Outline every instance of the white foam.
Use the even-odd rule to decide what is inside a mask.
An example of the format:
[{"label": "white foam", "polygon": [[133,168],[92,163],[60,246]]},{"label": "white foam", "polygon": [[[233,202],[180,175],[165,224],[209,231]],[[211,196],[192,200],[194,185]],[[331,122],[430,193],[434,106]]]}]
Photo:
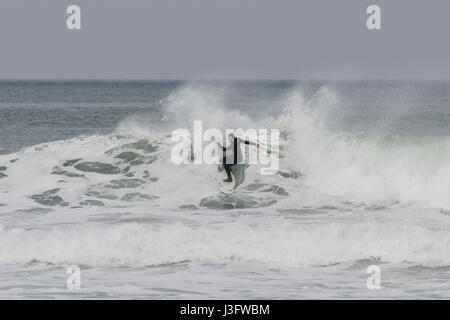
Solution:
[{"label": "white foam", "polygon": [[241,223],[218,224],[196,228],[180,225],[153,227],[133,224],[104,227],[62,228],[49,231],[45,230],[0,229],[0,264],[24,264],[32,262],[43,262],[57,264],[76,264],[96,266],[105,265],[113,266],[118,265],[136,266],[155,265],[188,261],[199,263],[228,263],[233,261],[262,263],[281,268],[289,267],[313,266],[352,262],[364,259],[377,259],[384,262],[403,263],[426,266],[450,266],[450,232],[434,231],[420,227],[396,224],[386,224],[368,223],[312,225],[273,222],[252,226]]},{"label": "white foam", "polygon": [[334,108],[339,108],[339,100],[334,91],[324,87],[310,100],[306,100],[298,89],[291,93],[286,102],[286,111],[278,121],[291,133],[286,148],[286,162],[288,167],[293,168],[305,174],[304,182],[322,195],[338,196],[344,201],[374,205],[388,206],[397,203],[404,205],[414,204],[420,207],[450,208],[450,198],[447,193],[450,188],[450,138],[417,138],[374,136],[360,137],[346,133],[330,131],[326,126],[327,109],[334,104]]}]

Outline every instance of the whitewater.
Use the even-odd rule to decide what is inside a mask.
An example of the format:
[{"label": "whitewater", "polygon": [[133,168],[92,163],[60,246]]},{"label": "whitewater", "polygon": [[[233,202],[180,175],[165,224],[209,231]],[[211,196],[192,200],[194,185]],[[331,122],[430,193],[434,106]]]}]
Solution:
[{"label": "whitewater", "polygon": [[[450,274],[450,82],[342,82],[338,83],[281,81],[191,82],[20,82],[0,82],[0,298],[112,298],[193,299],[202,298],[249,299],[368,298],[450,298]],[[233,129],[280,129],[280,169],[273,175],[260,175],[260,164],[250,165],[245,173],[245,180],[232,195],[221,194],[217,181],[217,166],[204,164],[174,164],[171,159],[173,129],[186,128],[192,131],[193,121],[202,121],[204,128]],[[73,265],[81,268],[81,289],[71,291],[66,287],[67,267]],[[367,286],[367,267],[377,265],[381,271],[381,290],[369,290]]]}]

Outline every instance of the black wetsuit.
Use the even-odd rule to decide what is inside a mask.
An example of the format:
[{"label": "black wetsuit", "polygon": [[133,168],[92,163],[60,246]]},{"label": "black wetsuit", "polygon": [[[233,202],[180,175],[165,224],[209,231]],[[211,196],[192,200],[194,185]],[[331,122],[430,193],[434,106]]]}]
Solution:
[{"label": "black wetsuit", "polygon": [[227,175],[228,179],[232,181],[231,171],[231,167],[234,165],[242,162],[242,153],[241,149],[240,144],[243,143],[247,145],[251,144],[253,145],[255,144],[247,140],[243,140],[239,138],[234,138],[233,142],[231,143],[229,147],[226,147],[222,146],[223,151],[226,152],[228,148],[233,150],[233,157],[231,157],[224,155],[223,160],[223,165]]}]

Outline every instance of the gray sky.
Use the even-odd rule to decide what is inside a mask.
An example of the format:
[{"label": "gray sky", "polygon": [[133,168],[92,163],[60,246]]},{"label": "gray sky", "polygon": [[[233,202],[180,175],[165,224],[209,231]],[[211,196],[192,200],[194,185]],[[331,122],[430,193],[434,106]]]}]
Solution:
[{"label": "gray sky", "polygon": [[[29,78],[166,79],[219,78],[276,79],[450,79],[450,0],[196,0],[0,0],[0,79]],[[66,29],[66,7],[72,4],[80,5],[82,12],[82,30],[72,31]],[[371,4],[380,5],[382,12],[382,30],[370,31],[366,27],[366,7]]]}]

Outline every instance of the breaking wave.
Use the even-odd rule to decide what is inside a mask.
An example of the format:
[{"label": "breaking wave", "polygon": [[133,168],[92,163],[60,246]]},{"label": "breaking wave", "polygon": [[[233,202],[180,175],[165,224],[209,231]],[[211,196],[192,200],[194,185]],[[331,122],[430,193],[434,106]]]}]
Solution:
[{"label": "breaking wave", "polygon": [[290,224],[280,222],[253,226],[237,222],[212,226],[201,226],[196,228],[183,225],[165,225],[158,228],[135,224],[118,225],[106,228],[90,227],[49,230],[0,229],[0,263],[11,264],[45,263],[58,264],[69,264],[74,263],[89,266],[151,266],[184,262],[209,263],[250,262],[263,263],[282,268],[293,268],[305,266],[322,266],[366,260],[382,262],[401,263],[431,267],[450,265],[450,233],[443,231],[433,231],[420,227],[395,224],[360,223],[348,224],[333,223],[324,225]]},{"label": "breaking wave", "polygon": [[331,88],[323,87],[311,96],[304,95],[301,89],[294,89],[285,97],[279,99],[278,107],[281,111],[279,116],[251,116],[243,110],[227,109],[227,90],[212,91],[208,88],[191,85],[182,88],[166,98],[164,110],[157,118],[154,113],[147,116],[131,116],[120,123],[116,131],[109,135],[89,136],[45,143],[25,148],[17,152],[0,154],[0,189],[3,194],[8,194],[8,199],[1,200],[1,204],[19,208],[23,204],[33,205],[75,207],[80,206],[107,205],[115,201],[162,201],[161,206],[175,202],[179,205],[192,204],[199,205],[202,199],[217,193],[216,175],[214,166],[176,166],[170,162],[170,134],[172,129],[183,127],[191,128],[193,120],[204,120],[204,128],[216,127],[222,130],[229,128],[280,128],[282,135],[282,148],[279,174],[274,177],[259,176],[257,166],[249,168],[246,184],[259,183],[281,187],[287,190],[288,198],[296,197],[298,188],[306,188],[314,198],[331,199],[356,205],[378,206],[411,205],[426,208],[450,208],[450,178],[450,137],[413,137],[378,135],[359,135],[328,128],[328,121],[333,111],[340,110],[339,94]]}]

